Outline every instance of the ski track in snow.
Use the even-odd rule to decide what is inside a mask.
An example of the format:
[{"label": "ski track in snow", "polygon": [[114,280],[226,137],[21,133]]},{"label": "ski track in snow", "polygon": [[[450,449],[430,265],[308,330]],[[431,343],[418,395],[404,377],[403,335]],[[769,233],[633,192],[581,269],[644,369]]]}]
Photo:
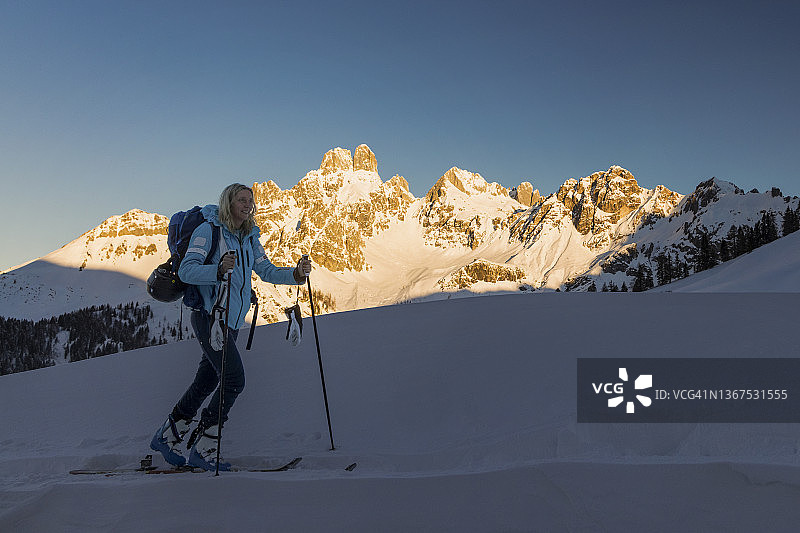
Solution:
[{"label": "ski track in snow", "polygon": [[[243,351],[248,383],[232,412],[223,436],[223,456],[241,467],[271,466],[297,455],[305,457],[296,470],[277,473],[184,474],[161,476],[130,474],[110,478],[69,476],[70,469],[134,467],[148,450],[149,439],[192,378],[200,352],[194,340],[0,377],[0,530],[5,531],[306,531],[719,531],[794,531],[800,514],[796,501],[800,494],[800,427],[790,424],[576,424],[576,357],[797,357],[798,349],[793,330],[798,294],[583,293],[492,296],[386,307],[321,316],[317,319],[337,451],[330,451],[311,323],[299,348],[288,347],[282,324],[258,327],[252,352]],[[346,473],[343,467],[357,460],[358,469]]]}]

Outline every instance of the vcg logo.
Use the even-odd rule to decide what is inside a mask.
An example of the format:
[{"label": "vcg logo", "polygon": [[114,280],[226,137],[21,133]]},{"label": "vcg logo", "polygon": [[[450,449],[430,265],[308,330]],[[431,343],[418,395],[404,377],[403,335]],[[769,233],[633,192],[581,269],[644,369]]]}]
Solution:
[{"label": "vcg logo", "polygon": [[[611,383],[592,383],[595,394],[605,394],[614,396],[608,399],[608,408],[615,408],[622,404],[625,400],[624,391],[625,387],[624,385],[628,380],[628,376],[626,368],[619,368],[619,379],[623,382]],[[639,375],[634,382],[634,390],[642,390],[652,388],[652,375]],[[635,394],[635,398],[642,405],[646,407],[651,405],[652,401],[650,397],[640,394]],[[635,413],[635,402],[631,400],[626,402],[626,412],[630,414]]]}]

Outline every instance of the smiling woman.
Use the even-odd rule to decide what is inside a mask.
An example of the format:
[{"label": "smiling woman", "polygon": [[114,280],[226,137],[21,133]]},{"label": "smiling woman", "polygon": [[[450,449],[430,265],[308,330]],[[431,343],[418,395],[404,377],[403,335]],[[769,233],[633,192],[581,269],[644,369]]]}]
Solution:
[{"label": "smiling woman", "polygon": [[249,233],[255,226],[255,221],[253,216],[255,212],[255,204],[253,194],[251,189],[241,184],[232,184],[225,189],[221,195],[219,209],[219,215],[220,221],[232,230],[237,230],[243,233]]},{"label": "smiling woman", "polygon": [[[189,248],[180,264],[178,275],[184,283],[195,285],[201,297],[200,305],[192,310],[191,323],[203,353],[193,381],[152,438],[151,448],[161,453],[169,464],[181,466],[187,463],[196,468],[226,470],[230,468],[229,464],[219,462],[219,445],[222,427],[233,404],[245,385],[244,367],[235,342],[250,306],[252,272],[257,273],[266,282],[278,284],[303,284],[311,271],[311,262],[303,256],[295,267],[277,267],[270,262],[259,240],[260,232],[253,218],[255,208],[253,192],[249,187],[236,183],[226,187],[220,196],[219,206],[209,205],[201,210],[207,223],[200,224],[192,234]],[[196,414],[210,395],[210,400],[190,434]],[[213,248],[214,233],[212,226],[218,227],[219,245]],[[182,453],[189,449],[188,462]],[[188,446],[183,444],[188,437]]]}]

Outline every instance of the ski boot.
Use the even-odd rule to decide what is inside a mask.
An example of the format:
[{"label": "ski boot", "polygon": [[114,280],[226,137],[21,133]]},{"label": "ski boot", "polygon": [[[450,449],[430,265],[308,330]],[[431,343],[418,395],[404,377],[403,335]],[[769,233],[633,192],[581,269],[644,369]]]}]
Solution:
[{"label": "ski boot", "polygon": [[192,420],[175,420],[171,413],[167,419],[154,435],[150,444],[151,449],[161,453],[165,460],[170,464],[174,466],[182,466],[186,464],[186,459],[181,452],[180,445],[183,441],[183,438],[189,431]]},{"label": "ski boot", "polygon": [[[208,471],[217,470],[216,456],[219,442],[218,437],[218,425],[206,427],[201,422],[191,435],[188,442],[189,452],[188,465]],[[229,471],[232,464],[219,462],[219,471]]]}]

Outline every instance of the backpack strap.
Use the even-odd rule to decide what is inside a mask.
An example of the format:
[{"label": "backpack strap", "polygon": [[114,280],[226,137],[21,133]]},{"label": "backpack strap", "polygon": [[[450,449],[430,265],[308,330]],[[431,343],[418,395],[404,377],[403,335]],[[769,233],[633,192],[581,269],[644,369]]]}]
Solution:
[{"label": "backpack strap", "polygon": [[208,223],[212,229],[212,233],[211,244],[209,252],[206,258],[205,264],[209,264],[221,241],[223,245],[220,247],[221,257],[227,250],[227,245],[222,238],[221,234],[220,227],[208,221]]},{"label": "backpack strap", "polygon": [[[215,253],[219,247],[223,254],[227,251],[227,246],[221,234],[220,228],[209,221],[205,221],[211,226],[212,232],[210,247],[203,264],[205,265],[210,264]],[[203,309],[203,301],[198,290],[196,285],[187,285],[183,300],[184,304],[194,310],[199,310]]]}]

